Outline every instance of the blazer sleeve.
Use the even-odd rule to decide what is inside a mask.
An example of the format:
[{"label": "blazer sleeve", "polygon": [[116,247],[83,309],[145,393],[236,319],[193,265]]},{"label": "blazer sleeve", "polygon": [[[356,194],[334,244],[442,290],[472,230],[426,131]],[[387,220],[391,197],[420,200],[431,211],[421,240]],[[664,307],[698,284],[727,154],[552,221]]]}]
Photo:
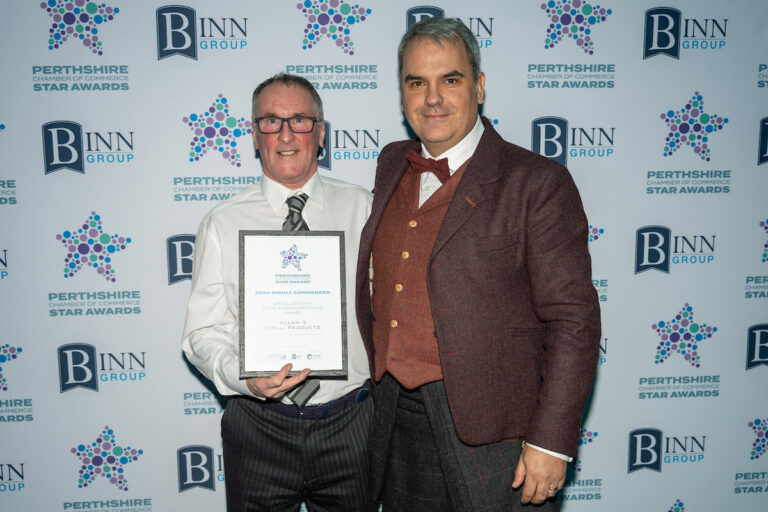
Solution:
[{"label": "blazer sleeve", "polygon": [[553,162],[544,172],[538,171],[543,178],[539,186],[533,188],[526,224],[526,259],[535,314],[545,327],[541,377],[542,381],[533,415],[529,424],[526,440],[534,445],[571,456],[576,455],[582,415],[593,384],[599,350],[600,328],[600,311],[598,299],[591,280],[591,262],[588,250],[588,226],[578,191],[568,171]]}]

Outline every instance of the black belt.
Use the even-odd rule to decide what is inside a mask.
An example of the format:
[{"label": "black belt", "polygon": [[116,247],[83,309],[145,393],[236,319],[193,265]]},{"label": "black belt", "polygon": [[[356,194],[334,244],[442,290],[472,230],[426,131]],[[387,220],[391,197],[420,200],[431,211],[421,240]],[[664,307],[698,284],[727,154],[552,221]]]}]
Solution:
[{"label": "black belt", "polygon": [[277,401],[268,400],[260,403],[263,409],[269,410],[285,416],[294,417],[300,417],[308,419],[319,419],[326,418],[356,404],[364,401],[370,393],[370,382],[366,381],[364,385],[352,391],[341,397],[323,404],[306,406],[301,409],[292,404],[287,404]]}]

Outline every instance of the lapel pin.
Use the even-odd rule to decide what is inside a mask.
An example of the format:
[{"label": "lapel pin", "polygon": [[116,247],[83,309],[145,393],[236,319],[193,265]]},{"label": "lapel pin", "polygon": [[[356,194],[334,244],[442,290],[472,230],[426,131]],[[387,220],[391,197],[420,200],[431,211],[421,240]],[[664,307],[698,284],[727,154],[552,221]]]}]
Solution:
[{"label": "lapel pin", "polygon": [[476,205],[476,203],[472,201],[469,197],[465,197],[465,200],[472,206],[470,207],[475,207]]}]

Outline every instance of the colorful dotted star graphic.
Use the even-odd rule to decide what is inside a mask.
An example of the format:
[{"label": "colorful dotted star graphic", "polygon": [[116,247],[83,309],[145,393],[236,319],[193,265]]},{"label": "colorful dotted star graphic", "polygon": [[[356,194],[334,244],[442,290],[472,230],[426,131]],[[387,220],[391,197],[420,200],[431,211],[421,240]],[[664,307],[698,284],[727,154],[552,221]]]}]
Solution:
[{"label": "colorful dotted star graphic", "polygon": [[675,111],[669,110],[660,116],[666,123],[669,130],[664,151],[664,156],[671,156],[680,147],[684,145],[691,147],[695,154],[699,155],[702,160],[710,161],[709,135],[717,131],[722,130],[729,120],[716,114],[712,115],[703,112],[703,97],[697,90],[687,104],[679,110]]},{"label": "colorful dotted star graphic", "polygon": [[300,261],[307,258],[307,253],[302,252],[298,252],[296,244],[293,244],[288,250],[279,252],[283,258],[282,264],[282,268],[285,268],[289,265],[293,265],[297,270],[301,271],[301,266]]},{"label": "colorful dotted star graphic", "polygon": [[765,454],[768,449],[768,418],[758,418],[748,423],[748,427],[751,427],[756,436],[755,440],[753,443],[750,455],[750,460],[756,460]]},{"label": "colorful dotted star graphic", "polygon": [[125,477],[123,466],[137,460],[139,456],[143,454],[143,450],[133,448],[129,446],[123,447],[115,444],[114,430],[106,425],[94,442],[87,445],[81,444],[71,449],[71,453],[75,454],[82,463],[79,471],[78,488],[86,487],[99,477],[103,477],[123,491],[128,491],[127,481]]},{"label": "colorful dotted star graphic", "polygon": [[592,39],[592,26],[605,21],[608,15],[612,14],[612,10],[603,8],[599,5],[595,5],[579,0],[550,0],[541,4],[541,9],[545,11],[551,22],[547,29],[547,36],[545,40],[545,49],[551,49],[565,38],[574,40],[577,46],[582,48],[584,52],[590,55],[594,54],[594,43]]},{"label": "colorful dotted star graphic", "polygon": [[219,152],[224,159],[228,160],[231,165],[241,166],[241,157],[236,139],[252,133],[251,122],[243,117],[238,119],[230,115],[230,111],[227,98],[220,93],[211,106],[202,114],[193,113],[182,118],[182,122],[188,125],[194,136],[190,143],[189,162],[199,161],[210,150]]},{"label": "colorful dotted star graphic", "polygon": [[40,4],[41,8],[47,11],[54,22],[49,30],[50,35],[48,42],[50,50],[58,49],[69,37],[80,39],[84,46],[89,47],[94,54],[102,55],[102,42],[99,36],[99,26],[114,19],[115,15],[119,13],[119,8],[108,7],[106,3],[99,3],[82,0],[48,0]]},{"label": "colorful dotted star graphic", "polygon": [[[582,447],[594,442],[598,436],[598,432],[594,432],[582,429],[580,433],[579,443],[578,446]],[[576,459],[573,463],[576,472],[581,472],[582,468],[582,462],[580,459]]]},{"label": "colorful dotted star graphic", "polygon": [[6,129],[6,125],[4,123],[0,123],[0,132],[4,131]]},{"label": "colorful dotted star graphic", "polygon": [[685,509],[684,504],[680,499],[676,499],[675,503],[668,509],[668,512],[684,512]]},{"label": "colorful dotted star graphic", "polygon": [[305,50],[311,49],[323,37],[330,38],[338,48],[342,49],[347,55],[354,55],[354,43],[350,38],[350,26],[365,21],[372,11],[357,4],[352,5],[341,0],[306,0],[295,5],[303,13],[308,22],[304,30],[304,35],[301,47]]},{"label": "colorful dotted star graphic", "polygon": [[606,231],[602,228],[598,228],[592,225],[589,225],[588,230],[588,241],[590,242],[597,241]]},{"label": "colorful dotted star graphic", "polygon": [[0,390],[4,391],[8,391],[7,383],[7,379],[3,373],[4,368],[2,365],[15,359],[19,356],[22,351],[22,347],[15,347],[8,344],[0,346]]},{"label": "colorful dotted star graphic", "polygon": [[[762,261],[763,263],[768,262],[768,241],[766,241],[764,245],[764,248],[762,254]],[[760,225],[764,230],[767,235],[768,233],[768,219],[764,220],[766,221],[762,221],[761,220]]]},{"label": "colorful dotted star graphic", "polygon": [[103,233],[102,223],[100,215],[92,211],[86,222],[79,228],[72,230],[68,230],[56,235],[56,239],[60,241],[68,251],[65,259],[64,278],[73,277],[83,266],[93,268],[100,275],[104,276],[107,281],[115,282],[115,270],[112,266],[112,255],[126,248],[133,240],[129,237],[125,237],[118,234],[110,235]]},{"label": "colorful dotted star graphic", "polygon": [[717,331],[717,327],[709,326],[707,324],[694,322],[692,307],[687,302],[674,318],[668,322],[660,321],[651,326],[657,333],[660,338],[654,363],[661,364],[675,353],[680,353],[693,367],[700,368],[700,357],[698,353],[699,343],[711,337]]}]

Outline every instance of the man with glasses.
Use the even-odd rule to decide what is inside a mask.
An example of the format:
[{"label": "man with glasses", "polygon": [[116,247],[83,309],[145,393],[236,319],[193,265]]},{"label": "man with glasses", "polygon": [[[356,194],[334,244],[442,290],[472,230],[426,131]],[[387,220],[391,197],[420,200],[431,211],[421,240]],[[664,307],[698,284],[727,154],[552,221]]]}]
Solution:
[{"label": "man with glasses", "polygon": [[271,377],[239,379],[238,258],[238,230],[313,230],[344,231],[345,243],[347,318],[354,318],[354,274],[361,230],[370,211],[371,195],[361,187],[318,175],[318,153],[324,142],[323,108],[319,95],[307,79],[281,73],[261,83],[252,94],[254,144],[260,155],[263,173],[262,181],[214,207],[203,219],[196,239],[194,268],[183,341],[185,356],[215,385],[219,393],[230,397],[222,422],[227,511],[296,511],[303,500],[312,511],[364,511],[373,508],[367,489],[367,440],[373,405],[368,396],[369,367],[359,331],[354,321],[347,324],[348,375],[347,379],[308,379],[309,367],[291,375],[293,369],[290,363]]}]

